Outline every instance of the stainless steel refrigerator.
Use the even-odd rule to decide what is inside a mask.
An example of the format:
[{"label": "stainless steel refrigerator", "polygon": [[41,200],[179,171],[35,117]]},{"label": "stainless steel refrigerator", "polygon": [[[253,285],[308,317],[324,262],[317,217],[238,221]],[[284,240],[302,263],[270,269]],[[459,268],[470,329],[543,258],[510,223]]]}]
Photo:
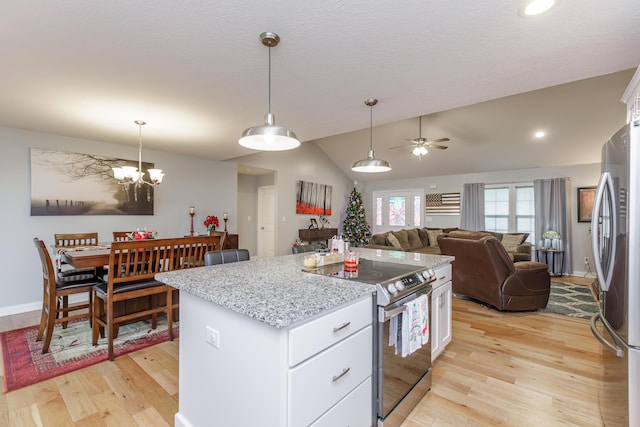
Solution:
[{"label": "stainless steel refrigerator", "polygon": [[640,427],[640,120],[626,125],[612,136],[603,146],[601,175],[596,192],[591,225],[593,256],[599,286],[600,310],[591,320],[591,330],[602,344],[603,373],[599,398],[604,426],[623,426]]}]

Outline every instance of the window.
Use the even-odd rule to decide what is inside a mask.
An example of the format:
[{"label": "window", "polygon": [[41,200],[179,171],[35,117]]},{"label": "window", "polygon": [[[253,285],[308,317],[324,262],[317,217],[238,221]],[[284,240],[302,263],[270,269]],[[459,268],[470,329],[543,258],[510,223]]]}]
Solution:
[{"label": "window", "polygon": [[485,187],[485,230],[492,231],[503,233],[510,232],[518,232],[529,233],[527,240],[533,244],[535,225],[535,210],[533,185],[529,183],[524,184],[508,184]]}]

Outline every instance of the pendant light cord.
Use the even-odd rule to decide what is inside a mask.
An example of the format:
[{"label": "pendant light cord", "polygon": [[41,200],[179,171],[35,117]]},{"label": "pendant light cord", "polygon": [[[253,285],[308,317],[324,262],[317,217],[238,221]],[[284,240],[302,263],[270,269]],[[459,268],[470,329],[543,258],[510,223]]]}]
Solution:
[{"label": "pendant light cord", "polygon": [[372,115],[373,105],[370,105],[370,151],[373,151],[372,144]]},{"label": "pendant light cord", "polygon": [[138,123],[139,127],[139,162],[138,171],[139,173],[138,178],[138,182],[142,181],[142,167],[141,163],[142,147],[141,131],[142,127],[142,123],[140,122]]},{"label": "pendant light cord", "polygon": [[271,46],[269,46],[268,49],[268,101],[268,109],[269,115],[271,112]]}]

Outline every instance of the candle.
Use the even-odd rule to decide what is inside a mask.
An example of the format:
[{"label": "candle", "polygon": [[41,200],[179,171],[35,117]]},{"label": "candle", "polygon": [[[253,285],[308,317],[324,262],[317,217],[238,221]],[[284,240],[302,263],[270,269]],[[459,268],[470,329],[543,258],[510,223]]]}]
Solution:
[{"label": "candle", "polygon": [[192,205],[189,209],[189,213],[192,214],[196,213],[195,212],[195,209]]},{"label": "candle", "polygon": [[224,220],[228,220],[228,212],[223,212],[223,218]]}]

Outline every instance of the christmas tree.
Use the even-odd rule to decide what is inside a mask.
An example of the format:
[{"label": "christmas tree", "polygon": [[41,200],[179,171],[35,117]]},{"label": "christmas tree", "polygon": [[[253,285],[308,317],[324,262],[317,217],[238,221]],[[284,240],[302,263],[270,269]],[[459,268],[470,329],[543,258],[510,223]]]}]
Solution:
[{"label": "christmas tree", "polygon": [[365,210],[362,201],[362,195],[354,187],[350,195],[345,217],[343,224],[343,237],[345,241],[349,241],[352,246],[361,246],[367,244],[371,235],[370,227],[367,222]]}]

